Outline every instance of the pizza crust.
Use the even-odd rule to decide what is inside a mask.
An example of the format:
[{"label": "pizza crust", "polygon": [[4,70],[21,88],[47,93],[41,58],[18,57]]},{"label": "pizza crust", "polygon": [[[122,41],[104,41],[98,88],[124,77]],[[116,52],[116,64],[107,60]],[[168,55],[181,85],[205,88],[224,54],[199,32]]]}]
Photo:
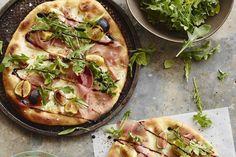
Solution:
[{"label": "pizza crust", "polygon": [[[20,24],[18,28],[14,34],[10,42],[5,55],[8,54],[18,54],[18,55],[22,53],[35,59],[39,55],[47,55],[47,53],[30,45],[25,39],[26,35],[34,24],[34,20],[38,13],[45,12],[49,12],[55,9],[66,7],[71,8],[79,8],[82,3],[86,7],[92,10],[83,12],[88,18],[92,18],[98,15],[103,14],[108,21],[110,25],[110,29],[109,31],[116,39],[121,45],[120,56],[125,59],[126,64],[121,66],[117,66],[116,69],[120,70],[123,74],[123,78],[118,81],[117,85],[118,87],[116,96],[113,97],[111,102],[101,110],[101,115],[93,113],[87,113],[92,115],[87,116],[88,119],[96,120],[98,118],[103,114],[111,110],[111,109],[118,99],[126,81],[128,64],[128,52],[126,44],[124,39],[118,27],[115,22],[109,14],[100,3],[94,0],[59,0],[51,2],[46,2],[38,6],[30,12]],[[86,122],[88,120],[80,119],[74,117],[70,117],[53,113],[45,112],[39,112],[34,109],[29,108],[25,107],[20,107],[21,113],[25,118],[33,122],[41,124],[50,125],[76,125],[81,124]],[[15,87],[20,80],[20,79],[13,75],[12,76],[12,72],[15,67],[14,66],[7,68],[3,71],[3,80],[5,91],[7,96],[14,104],[18,104],[20,106],[19,98],[15,95],[14,90]]]}]

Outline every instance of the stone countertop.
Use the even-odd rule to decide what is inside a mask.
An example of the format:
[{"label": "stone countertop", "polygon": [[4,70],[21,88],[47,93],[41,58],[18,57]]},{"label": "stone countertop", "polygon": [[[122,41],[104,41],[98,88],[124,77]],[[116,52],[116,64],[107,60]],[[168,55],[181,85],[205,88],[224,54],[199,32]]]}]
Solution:
[{"label": "stone countertop", "polygon": [[[190,81],[187,83],[183,77],[184,73],[182,61],[174,58],[180,45],[163,40],[154,36],[137,24],[131,15],[127,7],[125,0],[115,0],[127,13],[135,25],[143,47],[148,47],[149,45],[153,45],[157,48],[158,52],[154,54],[149,65],[141,69],[138,85],[132,97],[127,105],[110,123],[114,123],[121,118],[124,112],[128,110],[132,110],[131,119],[141,119],[178,114],[195,111],[197,110],[195,105],[192,100],[193,90],[193,85],[191,80],[194,76],[198,82],[204,105],[204,109],[210,109],[222,107],[229,107],[232,127],[235,144],[236,142],[236,111],[235,107],[236,101],[236,73],[235,69],[236,65],[236,19],[236,2],[229,17],[223,26],[210,38],[214,41],[221,44],[221,52],[213,56],[207,61],[195,63],[192,66]],[[31,150],[40,150],[55,154],[59,157],[93,157],[93,151],[92,142],[90,134],[76,137],[63,137],[59,138],[47,137],[32,133],[20,127],[0,112],[0,157],[8,157],[19,152]],[[163,69],[163,63],[165,59],[175,59],[176,63],[173,68],[167,70]],[[218,68],[229,73],[229,77],[221,83],[217,78]],[[1,7],[9,0],[0,0],[0,7]]]}]

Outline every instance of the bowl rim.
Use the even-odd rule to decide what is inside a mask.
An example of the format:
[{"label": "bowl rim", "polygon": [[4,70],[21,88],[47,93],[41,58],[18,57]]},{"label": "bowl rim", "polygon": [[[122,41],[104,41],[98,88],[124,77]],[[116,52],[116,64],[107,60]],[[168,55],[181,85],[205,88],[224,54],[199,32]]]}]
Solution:
[{"label": "bowl rim", "polygon": [[44,155],[48,155],[52,157],[58,157],[56,155],[45,152],[44,152],[40,150],[34,150],[36,151],[31,150],[33,151],[26,151],[15,154],[10,157],[18,157],[20,155],[24,155],[28,153],[43,153]]},{"label": "bowl rim", "polygon": [[[131,5],[130,1],[135,1],[133,0],[126,0],[126,4],[127,4],[129,10],[136,21],[144,28],[154,35],[158,37],[166,40],[169,41],[177,43],[182,43],[187,39],[175,39],[167,37],[166,37],[155,32],[151,29],[147,27],[144,23],[141,22],[133,12],[133,9],[131,9]],[[206,35],[200,38],[199,38],[193,42],[197,42],[205,39],[208,38],[218,31],[223,25],[229,16],[231,12],[234,5],[234,0],[232,0],[232,4],[231,4],[229,9],[225,16],[223,17],[221,22],[215,29],[211,31]]]}]

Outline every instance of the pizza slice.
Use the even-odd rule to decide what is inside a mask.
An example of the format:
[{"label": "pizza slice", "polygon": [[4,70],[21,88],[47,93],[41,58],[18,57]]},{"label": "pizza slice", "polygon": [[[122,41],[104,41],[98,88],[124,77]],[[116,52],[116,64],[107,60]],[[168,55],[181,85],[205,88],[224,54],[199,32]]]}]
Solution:
[{"label": "pizza slice", "polygon": [[118,129],[111,128],[108,131],[113,134],[115,138],[112,146],[107,156],[110,157],[218,157],[216,151],[210,143],[202,136],[197,132],[191,128],[184,124],[178,121],[167,118],[153,118],[148,120],[139,121],[123,120],[117,125]]},{"label": "pizza slice", "polygon": [[33,122],[48,125],[76,125],[95,120],[105,113],[111,110],[118,99],[126,81],[128,64],[129,60],[127,47],[121,32],[113,19],[101,4],[95,0],[55,0],[57,1],[48,2],[41,4],[31,11],[21,23],[12,38],[9,44],[2,63],[5,67],[3,74],[3,81],[6,93],[9,99],[14,103],[16,108],[24,117]]}]

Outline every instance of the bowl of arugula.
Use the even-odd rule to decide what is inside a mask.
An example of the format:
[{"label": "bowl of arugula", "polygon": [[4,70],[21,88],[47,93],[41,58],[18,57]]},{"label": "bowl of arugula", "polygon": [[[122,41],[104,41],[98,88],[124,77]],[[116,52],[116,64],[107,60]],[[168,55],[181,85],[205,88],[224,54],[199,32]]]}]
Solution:
[{"label": "bowl of arugula", "polygon": [[232,8],[234,0],[190,0],[192,1],[186,0],[127,0],[128,7],[135,18],[142,26],[155,35],[161,38],[174,42],[182,43],[187,40],[194,42],[204,39],[210,36],[218,30],[223,24],[227,18]]}]

